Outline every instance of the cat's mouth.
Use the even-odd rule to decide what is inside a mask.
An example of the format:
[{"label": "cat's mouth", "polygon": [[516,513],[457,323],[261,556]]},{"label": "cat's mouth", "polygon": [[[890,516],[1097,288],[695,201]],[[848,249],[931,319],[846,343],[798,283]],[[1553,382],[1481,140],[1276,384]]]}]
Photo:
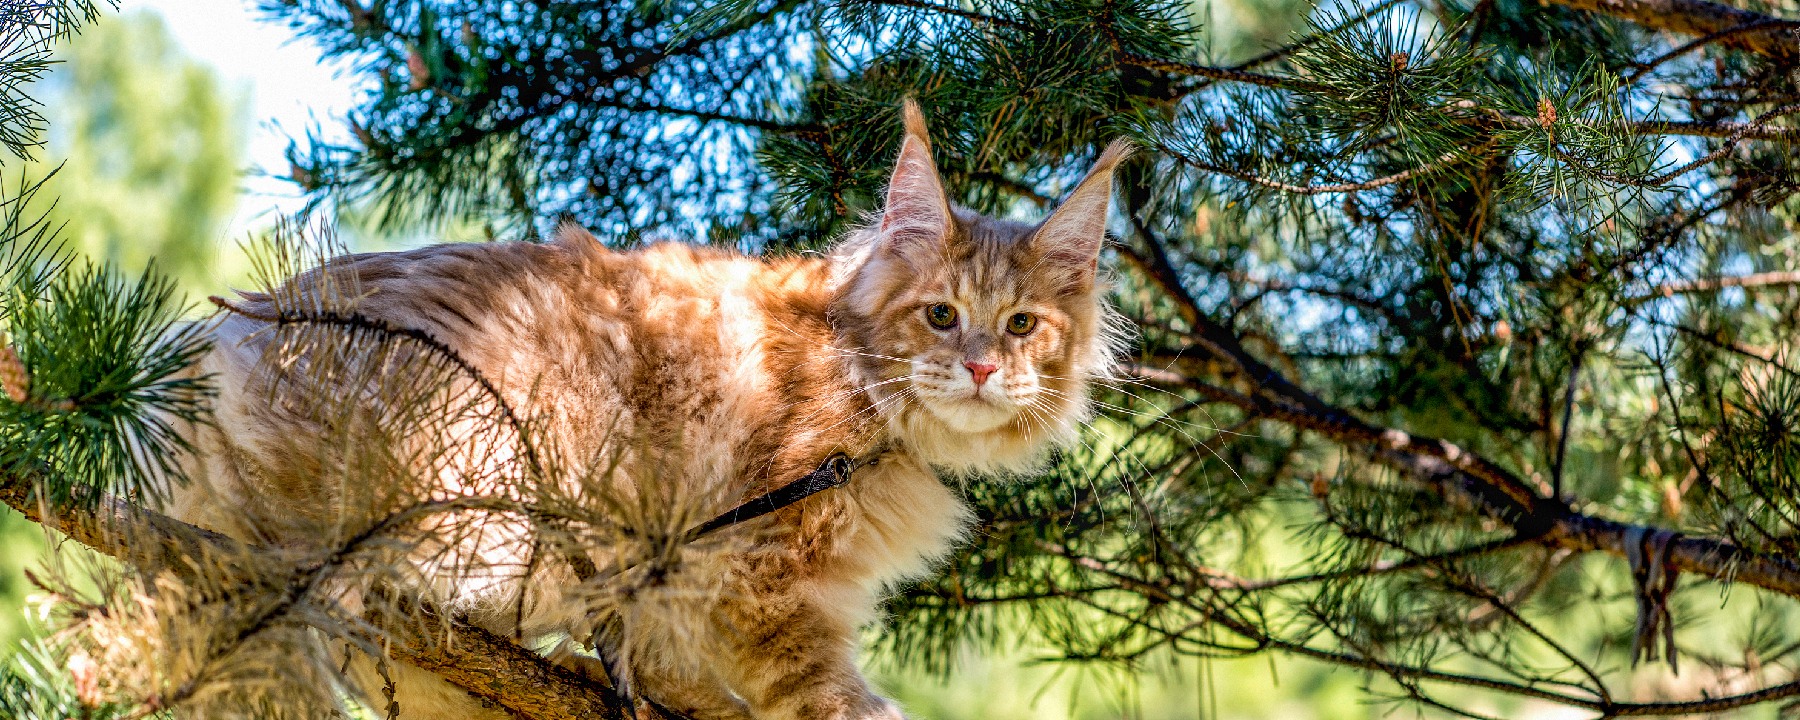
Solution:
[{"label": "cat's mouth", "polygon": [[996,392],[977,390],[960,390],[952,394],[947,393],[922,403],[928,411],[951,428],[964,432],[987,432],[1010,422],[1016,414],[1016,409]]}]

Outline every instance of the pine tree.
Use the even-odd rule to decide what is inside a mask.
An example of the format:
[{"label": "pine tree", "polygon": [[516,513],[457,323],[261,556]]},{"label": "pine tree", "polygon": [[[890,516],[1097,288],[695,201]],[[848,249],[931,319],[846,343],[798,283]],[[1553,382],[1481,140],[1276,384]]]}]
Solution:
[{"label": "pine tree", "polygon": [[[940,670],[964,646],[1003,646],[1028,632],[1072,663],[1135,672],[1160,659],[1282,654],[1361,671],[1370,698],[1457,717],[1510,697],[1604,716],[1716,714],[1800,697],[1792,606],[1800,594],[1800,397],[1794,152],[1799,22],[1702,0],[1389,2],[1319,8],[1289,42],[1247,59],[1210,56],[1193,5],[1165,0],[738,0],[625,4],[422,0],[266,0],[266,11],[358,68],[372,90],[349,120],[354,144],[301,143],[292,176],[325,206],[353,207],[395,227],[476,218],[525,235],[566,214],[620,243],[671,230],[768,253],[820,247],[871,208],[894,148],[899,100],[914,96],[930,114],[940,163],[966,206],[1025,217],[1056,201],[1107,138],[1125,135],[1145,149],[1123,172],[1112,249],[1118,301],[1141,329],[1126,379],[1107,389],[1082,445],[1033,482],[969,484],[981,528],[940,576],[899,592],[879,644],[900,661]],[[252,702],[234,684],[305,628],[430,668],[523,717],[620,716],[603,678],[580,678],[408,599],[353,618],[315,592],[317,579],[380,584],[395,557],[357,544],[297,563],[170,524],[139,503],[144,455],[119,458],[120,436],[145,433],[181,450],[136,410],[199,413],[205,388],[170,384],[192,338],[147,334],[168,316],[160,286],[20,262],[7,320],[30,384],[5,423],[16,505],[127,561],[98,595],[61,582],[61,644],[44,650],[114,671],[84,697],[79,672],[39,695],[153,711],[183,702]],[[391,389],[422,414],[410,434],[474,411],[510,442],[531,447],[530,423],[440,399],[460,382],[456,363],[418,339],[297,298],[281,320],[292,350],[340,358],[345,373],[392,352],[430,369],[421,383]],[[455,506],[532,514],[556,542],[638,542],[646,562],[678,556],[645,518],[578,499],[499,493]],[[609,612],[629,612],[643,587],[629,567],[592,576]],[[328,658],[310,658],[281,675],[286,700],[330,705],[302,686],[331,678]],[[541,492],[559,469],[528,466],[504,482]],[[120,338],[109,361],[71,343],[77,332]],[[84,434],[51,423],[67,415],[107,420]],[[377,458],[340,458],[345,474],[377,472]],[[321,413],[362,413],[344,399],[314,398]],[[221,636],[156,634],[199,625],[232,629]],[[276,252],[271,277],[306,265]],[[403,447],[411,436],[376,435],[372,447]],[[390,528],[376,509],[362,527]]]}]

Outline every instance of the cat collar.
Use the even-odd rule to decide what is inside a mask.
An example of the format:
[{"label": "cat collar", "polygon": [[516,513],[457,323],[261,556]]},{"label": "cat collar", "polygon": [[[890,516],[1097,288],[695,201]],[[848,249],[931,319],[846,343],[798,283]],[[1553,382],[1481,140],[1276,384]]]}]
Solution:
[{"label": "cat collar", "polygon": [[879,453],[871,453],[865,460],[856,460],[841,451],[829,456],[813,471],[776,489],[754,498],[688,531],[686,537],[690,541],[718,529],[750,520],[775,512],[823,491],[844,485],[849,481],[855,471],[876,463]]}]

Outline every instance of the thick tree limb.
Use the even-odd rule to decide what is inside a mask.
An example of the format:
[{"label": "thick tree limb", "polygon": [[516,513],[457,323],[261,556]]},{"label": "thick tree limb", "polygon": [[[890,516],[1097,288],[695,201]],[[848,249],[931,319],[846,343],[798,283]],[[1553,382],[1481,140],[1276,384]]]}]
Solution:
[{"label": "thick tree limb", "polygon": [[[1598,550],[1626,558],[1631,538],[1646,529],[1581,514],[1558,498],[1545,497],[1524,480],[1496,464],[1448,442],[1371,424],[1314,396],[1249,353],[1233,332],[1202,314],[1158,240],[1141,223],[1136,226],[1151,252],[1120,254],[1175,301],[1183,320],[1189,324],[1197,353],[1209,354],[1231,367],[1250,390],[1246,394],[1163,368],[1135,368],[1144,379],[1193,390],[1215,401],[1235,405],[1244,411],[1317,433],[1401,471],[1453,501],[1466,502],[1480,512],[1512,525],[1519,534],[1546,545],[1580,551]],[[1726,582],[1744,583],[1800,599],[1800,567],[1783,560],[1751,552],[1729,542],[1712,538],[1678,537],[1669,544],[1668,559],[1675,568]]]},{"label": "thick tree limb", "polygon": [[[442,620],[428,607],[418,613],[425,623],[449,628],[447,637],[412,631],[394,633],[390,649],[395,658],[435,673],[455,685],[526,720],[624,720],[630,716],[621,700],[610,690],[499,635],[454,619]],[[0,483],[0,501],[24,514],[28,519],[48,526],[97,551],[126,559],[137,557],[175,570],[186,566],[181,560],[209,551],[237,547],[238,541],[117,500],[107,500],[92,517],[46,517],[45,508],[32,496],[29,483],[15,479]],[[135,542],[127,548],[105,528],[112,523],[146,529],[154,543]]]},{"label": "thick tree limb", "polygon": [[[474,695],[494,701],[516,715],[535,720],[623,720],[631,716],[623,702],[608,688],[600,686],[577,672],[555,664],[505,638],[472,625],[451,620],[451,635],[445,642],[419,633],[404,633],[404,642],[390,647],[396,657],[442,677]],[[428,623],[436,616],[427,609],[422,615]]]},{"label": "thick tree limb", "polygon": [[[1317,433],[1346,446],[1362,450],[1375,459],[1406,474],[1446,496],[1513,525],[1523,535],[1548,546],[1579,551],[1599,550],[1626,558],[1631,537],[1656,530],[1584,515],[1558,499],[1543,497],[1522,480],[1494,464],[1445,441],[1372,425],[1308,396],[1289,398],[1279,391],[1242,394],[1164,369],[1138,368],[1144,379],[1200,392],[1214,400]],[[1670,541],[1669,560],[1675,568],[1726,582],[1744,583],[1800,599],[1800,567],[1776,558],[1756,554],[1721,539],[1683,536]],[[1284,385],[1280,376],[1263,376]]]},{"label": "thick tree limb", "polygon": [[[1706,0],[1544,0],[1571,8],[1610,15],[1653,29],[1693,36],[1714,36],[1719,44],[1783,60],[1800,59],[1800,22],[1781,19]],[[1744,26],[1756,26],[1755,31],[1737,31]]]}]

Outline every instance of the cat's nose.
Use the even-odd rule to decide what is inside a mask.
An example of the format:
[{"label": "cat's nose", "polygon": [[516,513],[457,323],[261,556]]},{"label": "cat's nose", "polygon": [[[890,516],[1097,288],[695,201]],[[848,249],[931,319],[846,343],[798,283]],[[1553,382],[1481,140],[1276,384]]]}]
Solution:
[{"label": "cat's nose", "polygon": [[970,372],[977,388],[983,385],[986,379],[994,372],[998,369],[997,365],[972,361],[965,361],[963,364]]}]

